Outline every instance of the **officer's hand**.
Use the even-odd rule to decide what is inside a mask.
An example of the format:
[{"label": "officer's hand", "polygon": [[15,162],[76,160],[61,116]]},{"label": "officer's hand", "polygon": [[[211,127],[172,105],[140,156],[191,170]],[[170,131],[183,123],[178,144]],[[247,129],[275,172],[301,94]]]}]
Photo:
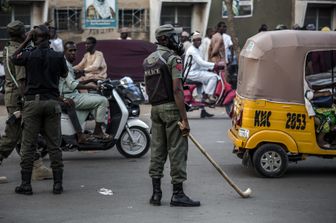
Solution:
[{"label": "officer's hand", "polygon": [[77,79],[83,76],[84,76],[85,72],[84,74],[84,70],[74,70],[75,75],[75,79]]},{"label": "officer's hand", "polygon": [[64,102],[66,106],[75,106],[75,104],[73,100],[68,98],[64,98],[63,101]]},{"label": "officer's hand", "polygon": [[220,62],[216,62],[214,67],[214,71],[217,72],[219,72],[219,70],[223,70],[225,67],[225,62],[223,61],[218,61]]},{"label": "officer's hand", "polygon": [[98,79],[92,78],[94,79],[89,79],[89,81],[96,84],[99,79]]},{"label": "officer's hand", "polygon": [[98,92],[99,88],[95,83],[89,82],[91,83],[86,84],[86,86],[93,90],[97,90]]},{"label": "officer's hand", "polygon": [[28,40],[32,40],[36,34],[36,32],[33,28],[32,30],[26,33],[26,39]]},{"label": "officer's hand", "polygon": [[188,136],[190,132],[190,128],[189,125],[188,120],[183,120],[179,123],[182,123],[178,126],[180,126],[180,130],[181,130],[183,136]]}]

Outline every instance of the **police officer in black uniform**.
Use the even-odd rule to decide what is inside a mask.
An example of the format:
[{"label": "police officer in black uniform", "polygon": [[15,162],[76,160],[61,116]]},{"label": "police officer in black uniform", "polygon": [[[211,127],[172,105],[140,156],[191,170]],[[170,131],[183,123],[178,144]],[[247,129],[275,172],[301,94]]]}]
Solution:
[{"label": "police officer in black uniform", "polygon": [[[21,172],[22,182],[20,186],[16,187],[15,192],[21,194],[29,195],[33,194],[31,183],[31,177],[32,173],[35,149],[32,145],[37,139],[38,134],[41,133],[46,140],[54,180],[53,191],[54,194],[59,194],[63,192],[62,182],[63,172],[62,153],[60,149],[61,137],[60,119],[61,109],[59,102],[59,91],[58,86],[60,77],[66,77],[68,71],[65,59],[62,53],[56,52],[49,48],[49,31],[48,27],[44,25],[40,25],[35,27],[28,35],[26,39],[12,56],[12,62],[16,65],[25,66],[26,72],[26,88],[24,93],[23,124],[21,158]],[[35,47],[30,49],[24,49],[30,41],[34,42]]]}]

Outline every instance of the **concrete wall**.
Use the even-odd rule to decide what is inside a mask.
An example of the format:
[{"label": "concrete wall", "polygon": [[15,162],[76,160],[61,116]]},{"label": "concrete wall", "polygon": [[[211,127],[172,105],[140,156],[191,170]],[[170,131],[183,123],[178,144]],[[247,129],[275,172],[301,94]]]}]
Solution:
[{"label": "concrete wall", "polygon": [[[292,0],[253,0],[253,13],[252,17],[240,18],[235,18],[235,26],[240,46],[243,46],[246,40],[251,36],[257,33],[260,25],[264,23],[268,25],[269,31],[275,28],[277,24],[283,24],[291,28],[292,18]],[[209,20],[208,27],[215,27],[219,21],[227,21],[227,19],[222,18],[222,0],[218,0],[216,1],[212,1]]]},{"label": "concrete wall", "polygon": [[[119,8],[126,8],[124,9],[130,8],[128,9],[137,8],[149,8],[149,0],[118,0],[118,4]],[[50,2],[50,6],[54,7],[56,6],[60,7],[60,6],[64,7],[68,6],[69,7],[83,7],[84,3],[84,1],[82,0],[49,0]]]},{"label": "concrete wall", "polygon": [[162,3],[168,2],[170,3],[174,3],[177,5],[180,3],[191,3],[193,8],[192,9],[192,13],[191,30],[193,31],[197,30],[201,32],[204,32],[208,23],[210,15],[210,10],[212,2],[219,1],[217,0],[214,1],[210,0],[149,0],[150,2],[150,40],[151,42],[155,42],[155,31],[160,25],[160,20],[162,5]]},{"label": "concrete wall", "polygon": [[[60,37],[65,40],[72,40],[76,42],[83,41],[89,36],[94,36],[98,39],[117,39],[120,35],[117,28],[115,29],[84,29],[79,32],[59,32]],[[79,9],[84,7],[84,0],[50,0],[49,7],[49,19],[53,19],[54,15],[53,10],[56,8],[60,9],[69,7],[72,8],[79,8]],[[118,0],[118,9],[136,9],[140,8],[147,9],[149,8],[149,0]],[[142,32],[133,32],[130,36],[134,39],[148,39],[148,33]],[[82,13],[82,19],[84,16],[83,11]]]}]

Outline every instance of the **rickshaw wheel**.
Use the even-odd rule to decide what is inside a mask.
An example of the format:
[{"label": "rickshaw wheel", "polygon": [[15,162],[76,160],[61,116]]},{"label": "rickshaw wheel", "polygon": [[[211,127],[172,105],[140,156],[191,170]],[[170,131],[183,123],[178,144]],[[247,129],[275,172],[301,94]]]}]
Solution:
[{"label": "rickshaw wheel", "polygon": [[261,146],[254,152],[253,157],[253,162],[255,171],[262,176],[266,177],[271,178],[281,177],[286,171],[288,166],[288,157],[286,152],[281,146],[277,144],[268,143]]}]

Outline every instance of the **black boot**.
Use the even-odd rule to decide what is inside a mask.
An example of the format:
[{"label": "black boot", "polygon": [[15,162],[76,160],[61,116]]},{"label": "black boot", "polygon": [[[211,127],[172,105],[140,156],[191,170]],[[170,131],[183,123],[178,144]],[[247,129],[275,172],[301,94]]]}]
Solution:
[{"label": "black boot", "polygon": [[53,188],[53,193],[56,194],[61,194],[63,191],[62,183],[63,175],[63,169],[56,169],[58,170],[53,170],[53,177],[54,181]]},{"label": "black boot", "polygon": [[182,183],[178,183],[180,184],[174,184],[173,187],[173,193],[170,204],[172,206],[176,206],[191,207],[195,207],[200,206],[200,202],[191,200],[189,197],[184,194],[183,189]]},{"label": "black boot", "polygon": [[201,111],[200,117],[203,118],[207,118],[212,117],[215,115],[206,112],[206,110],[201,110]]},{"label": "black boot", "polygon": [[161,178],[152,178],[153,192],[153,194],[150,200],[150,204],[154,205],[155,206],[160,206],[161,204],[162,193],[161,186]]},{"label": "black boot", "polygon": [[28,195],[32,195],[33,193],[31,185],[31,181],[32,171],[22,170],[21,171],[21,176],[22,180],[21,185],[16,187],[15,190],[16,193],[21,194]]}]

